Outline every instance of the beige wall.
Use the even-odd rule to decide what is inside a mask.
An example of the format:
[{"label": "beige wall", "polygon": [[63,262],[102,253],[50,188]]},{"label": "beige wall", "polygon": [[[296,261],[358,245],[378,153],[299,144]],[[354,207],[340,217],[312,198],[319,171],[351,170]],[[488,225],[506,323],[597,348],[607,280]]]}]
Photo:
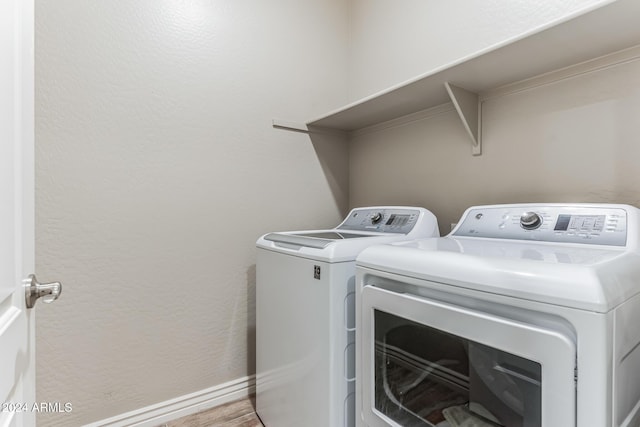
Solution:
[{"label": "beige wall", "polygon": [[211,1],[207,0],[76,1],[36,1],[36,146],[37,276],[64,282],[64,292],[57,303],[37,309],[37,400],[74,404],[70,414],[39,414],[39,426],[72,426],[106,418],[252,374],[255,368],[255,289],[254,244],[259,234],[276,230],[334,226],[347,208],[347,145],[312,144],[306,135],[271,129],[271,118],[303,121],[346,102],[347,8],[342,0]]},{"label": "beige wall", "polygon": [[350,149],[350,203],[355,206],[379,203],[421,205],[433,211],[439,219],[442,234],[449,231],[451,222],[456,222],[466,207],[479,204],[530,202],[602,202],[625,203],[640,206],[640,146],[637,142],[640,126],[636,116],[640,108],[640,61],[635,61],[485,101],[483,107],[483,154],[477,158],[471,155],[470,142],[453,108],[445,108],[444,112],[404,125],[354,136]]}]

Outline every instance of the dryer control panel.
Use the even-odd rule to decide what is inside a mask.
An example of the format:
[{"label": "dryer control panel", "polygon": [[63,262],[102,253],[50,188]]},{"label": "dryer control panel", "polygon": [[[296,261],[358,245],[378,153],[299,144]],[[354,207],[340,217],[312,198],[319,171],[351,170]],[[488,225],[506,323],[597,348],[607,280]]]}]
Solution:
[{"label": "dryer control panel", "polygon": [[452,234],[456,236],[479,237],[554,242],[622,246],[626,246],[627,236],[627,213],[624,207],[583,205],[562,205],[558,204],[540,205],[519,204],[512,205],[479,206],[468,209]]},{"label": "dryer control panel", "polygon": [[416,209],[402,208],[377,208],[361,208],[353,209],[348,216],[338,228],[338,229],[395,233],[408,234],[415,226],[420,216],[420,210]]}]

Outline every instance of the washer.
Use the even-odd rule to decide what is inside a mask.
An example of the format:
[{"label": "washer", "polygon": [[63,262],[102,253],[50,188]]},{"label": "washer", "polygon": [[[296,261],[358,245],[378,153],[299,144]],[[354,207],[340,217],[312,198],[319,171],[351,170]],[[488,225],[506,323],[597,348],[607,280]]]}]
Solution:
[{"label": "washer", "polygon": [[582,204],[517,204],[473,207],[467,210],[454,230],[447,237],[366,248],[357,258],[357,419],[360,426],[455,426],[460,425],[526,427],[636,427],[640,425],[640,210],[629,205]]},{"label": "washer", "polygon": [[369,207],[353,209],[342,223],[333,229],[270,233],[263,236],[257,241],[256,304],[256,345],[257,349],[256,378],[256,411],[266,427],[281,427],[314,426],[323,427],[354,426],[355,419],[355,258],[361,250],[371,245],[420,238],[439,236],[437,221],[434,215],[424,208],[410,207]]}]

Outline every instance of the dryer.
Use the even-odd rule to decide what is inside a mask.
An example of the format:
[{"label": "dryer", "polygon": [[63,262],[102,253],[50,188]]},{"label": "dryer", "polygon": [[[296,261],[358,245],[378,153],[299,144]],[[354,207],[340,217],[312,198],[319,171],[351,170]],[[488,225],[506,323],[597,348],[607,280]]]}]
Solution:
[{"label": "dryer", "polygon": [[604,204],[521,204],[472,207],[466,211],[453,231],[446,237],[366,248],[357,258],[357,419],[360,426],[455,426],[460,425],[522,427],[636,427],[640,425],[640,211],[633,206]]},{"label": "dryer", "polygon": [[383,206],[353,209],[341,224],[331,229],[269,233],[257,240],[256,295],[256,411],[266,427],[312,426],[324,427],[353,426],[355,421],[355,258],[361,250],[372,245],[439,236],[437,220],[433,214],[424,208]]}]

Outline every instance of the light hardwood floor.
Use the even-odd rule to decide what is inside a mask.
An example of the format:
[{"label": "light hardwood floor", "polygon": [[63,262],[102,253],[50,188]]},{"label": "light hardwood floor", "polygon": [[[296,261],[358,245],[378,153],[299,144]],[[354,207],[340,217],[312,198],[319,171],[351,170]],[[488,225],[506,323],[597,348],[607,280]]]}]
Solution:
[{"label": "light hardwood floor", "polygon": [[251,397],[246,399],[240,400],[223,405],[162,424],[157,427],[251,427],[264,427],[255,413],[255,398]]}]

